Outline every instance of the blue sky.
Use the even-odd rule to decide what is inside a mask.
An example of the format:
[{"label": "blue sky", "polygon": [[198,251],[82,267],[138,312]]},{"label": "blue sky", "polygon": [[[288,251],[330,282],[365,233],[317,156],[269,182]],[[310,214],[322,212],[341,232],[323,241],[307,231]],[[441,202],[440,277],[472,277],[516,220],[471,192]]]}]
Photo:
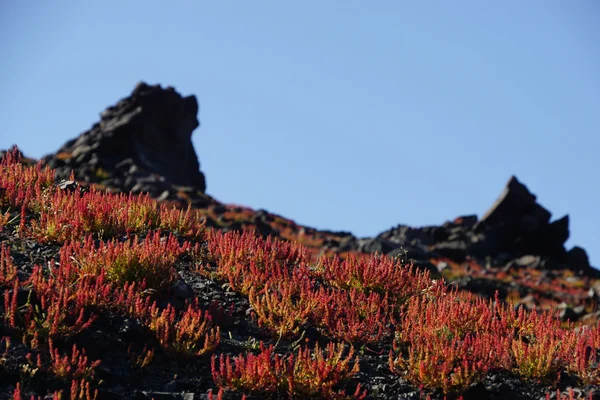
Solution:
[{"label": "blue sky", "polygon": [[563,1],[542,0],[474,1],[149,1],[54,1],[40,2],[4,1],[0,6],[0,111],[0,149],[16,143],[28,156],[39,157],[53,151],[97,122],[100,111],[129,94],[139,80],[173,86],[184,95],[195,94],[199,99],[201,125],[192,138],[207,180],[207,192],[221,201],[266,209],[315,228],[350,231],[359,236],[371,236],[400,223],[416,226],[442,223],[462,214],[482,214],[491,206],[512,173],[524,182],[556,219],[568,213],[572,219],[568,248],[578,244],[587,250],[593,265],[600,267],[600,174],[597,163],[600,146],[600,52],[599,3],[593,0]]}]

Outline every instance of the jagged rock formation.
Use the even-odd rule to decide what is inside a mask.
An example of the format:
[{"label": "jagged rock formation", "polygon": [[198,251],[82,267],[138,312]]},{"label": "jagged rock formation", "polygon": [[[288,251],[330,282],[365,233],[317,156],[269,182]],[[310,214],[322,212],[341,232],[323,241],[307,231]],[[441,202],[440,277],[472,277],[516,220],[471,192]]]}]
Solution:
[{"label": "jagged rock formation", "polygon": [[330,247],[336,251],[349,251],[356,250],[369,253],[377,252],[393,256],[401,255],[406,249],[409,257],[419,265],[431,267],[429,259],[442,257],[461,262],[468,258],[486,260],[495,265],[521,265],[523,256],[531,256],[535,262],[529,262],[527,266],[552,270],[568,268],[581,274],[596,276],[599,272],[591,267],[585,250],[579,247],[575,247],[567,252],[564,245],[569,236],[569,219],[568,215],[550,223],[551,213],[536,202],[536,198],[514,175],[509,180],[495,204],[478,220],[476,215],[463,216],[439,226],[427,226],[419,228],[400,225],[381,233],[374,238],[357,239],[349,235],[344,241]]},{"label": "jagged rock formation", "polygon": [[200,206],[212,203],[211,199],[204,195],[206,188],[205,176],[199,169],[199,162],[191,140],[192,132],[200,125],[197,116],[199,107],[195,96],[183,97],[171,87],[163,88],[159,85],[152,86],[140,81],[130,95],[101,113],[101,120],[79,136],[67,142],[55,153],[43,158],[43,162],[56,169],[58,178],[67,179],[72,169],[77,180],[101,184],[114,191],[133,192],[149,192],[151,196],[163,199],[174,199],[177,192],[184,191],[186,196],[197,200],[192,204]]}]

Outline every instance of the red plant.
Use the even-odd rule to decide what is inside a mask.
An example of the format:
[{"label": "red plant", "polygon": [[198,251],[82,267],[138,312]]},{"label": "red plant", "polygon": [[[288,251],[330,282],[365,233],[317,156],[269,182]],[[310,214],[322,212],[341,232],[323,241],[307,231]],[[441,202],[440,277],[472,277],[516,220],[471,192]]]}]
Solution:
[{"label": "red plant", "polygon": [[46,278],[41,277],[40,267],[35,267],[31,281],[39,303],[34,305],[28,302],[20,308],[17,307],[17,297],[19,289],[22,286],[18,280],[14,281],[12,296],[6,290],[4,295],[5,309],[5,320],[9,320],[10,327],[22,330],[27,336],[40,335],[47,338],[69,337],[89,327],[95,319],[95,315],[87,315],[81,298],[77,296],[77,288],[63,284],[58,280],[52,277]]},{"label": "red plant", "polygon": [[407,266],[385,255],[375,254],[368,258],[359,257],[355,254],[351,254],[342,261],[336,254],[332,257],[322,256],[316,266],[316,274],[326,280],[331,286],[347,290],[354,289],[367,293],[375,292],[381,295],[387,295],[400,303],[404,303],[409,298],[430,286],[431,282],[429,271],[419,271],[411,265]]},{"label": "red plant", "polygon": [[513,338],[510,346],[510,350],[511,355],[514,360],[514,371],[519,375],[527,379],[532,379],[537,381],[541,381],[551,378],[555,378],[557,373],[561,372],[566,367],[573,346],[572,331],[567,331],[560,329],[552,329],[548,326],[538,325],[535,336],[526,338],[520,336]]},{"label": "red plant", "polygon": [[498,348],[497,338],[490,334],[482,335],[467,334],[462,340],[455,337],[450,339],[434,335],[422,336],[412,340],[408,349],[408,356],[406,360],[401,357],[394,357],[390,351],[389,365],[392,372],[399,374],[405,373],[405,378],[414,384],[436,389],[441,389],[444,394],[462,392],[474,383],[482,379],[493,364],[493,354]]},{"label": "red plant", "polygon": [[489,369],[501,364],[509,364],[507,350],[508,340],[497,335],[499,323],[495,317],[493,308],[483,300],[452,290],[448,292],[443,285],[436,285],[419,296],[411,298],[402,314],[394,342],[394,349],[400,353],[396,356],[390,351],[390,369],[395,373],[405,373],[407,379],[417,385],[440,389],[446,394],[464,391],[473,383],[483,378]]},{"label": "red plant", "polygon": [[0,246],[0,286],[5,288],[10,286],[14,283],[12,282],[17,279],[17,267],[13,264],[11,255],[10,254],[10,248],[3,243]]},{"label": "red plant", "polygon": [[73,380],[71,385],[70,392],[70,400],[96,400],[98,396],[98,389],[94,390],[92,395],[91,387],[90,383],[84,380]]},{"label": "red plant", "polygon": [[313,303],[317,305],[311,317],[311,321],[316,325],[325,329],[327,335],[335,339],[358,345],[377,343],[391,335],[390,323],[391,307],[386,294],[383,296],[377,293],[373,292],[368,295],[354,288],[349,291],[337,289],[329,289],[321,288],[313,294]]},{"label": "red plant", "polygon": [[207,236],[209,252],[217,264],[216,275],[217,279],[227,279],[234,290],[245,290],[241,293],[248,294],[248,277],[251,277],[253,285],[262,285],[271,277],[277,277],[297,268],[307,265],[308,261],[308,255],[306,249],[301,245],[269,238],[265,240],[248,232],[241,234],[234,232],[217,232],[210,230]]},{"label": "red plant", "polygon": [[173,283],[177,276],[176,272],[173,266],[178,257],[186,251],[190,245],[186,241],[182,246],[171,233],[167,238],[161,237],[161,230],[150,231],[142,243],[137,237],[123,242],[112,240],[106,244],[102,241],[97,249],[94,243],[92,236],[88,235],[83,243],[67,243],[63,248],[63,252],[72,254],[80,268],[81,272],[98,275],[105,270],[109,279],[122,285],[126,282],[140,282],[144,279],[148,287],[157,289],[165,287]]},{"label": "red plant", "polygon": [[11,213],[10,211],[6,211],[4,214],[0,214],[0,233],[4,228],[11,220]]},{"label": "red plant", "polygon": [[155,353],[154,349],[150,349],[145,345],[143,349],[139,353],[134,350],[132,345],[130,344],[128,348],[128,354],[131,362],[136,368],[142,369],[149,365],[152,361],[154,357],[154,353]]},{"label": "red plant", "polygon": [[[32,237],[42,243],[62,243],[68,240],[78,240],[90,232],[100,239],[114,237],[118,235],[140,234],[148,230],[161,228],[198,241],[203,237],[204,226],[200,214],[191,210],[180,210],[158,203],[147,195],[119,194],[111,194],[99,191],[93,184],[86,193],[71,193],[61,190],[54,186],[54,171],[47,168],[42,169],[39,164],[34,168],[19,163],[16,152],[9,152],[3,159],[0,168],[0,206],[9,206],[22,211],[20,230],[22,234]],[[27,227],[26,220],[27,212],[33,213],[33,218]],[[0,222],[7,220],[9,213],[0,218]],[[75,180],[72,173],[70,180]]]},{"label": "red plant", "polygon": [[599,354],[600,350],[600,323],[597,323],[595,327],[582,327],[581,332],[577,334],[574,346],[573,357],[569,359],[568,370],[577,374],[584,383],[592,385],[600,386],[600,358]]},{"label": "red plant", "polygon": [[344,346],[331,343],[323,352],[317,345],[312,353],[307,347],[299,349],[296,356],[292,355],[283,357],[273,353],[273,345],[266,348],[261,344],[261,351],[257,356],[251,353],[235,357],[232,365],[230,356],[225,357],[221,355],[217,367],[217,356],[212,357],[212,373],[214,382],[220,387],[243,392],[250,394],[263,395],[287,394],[291,398],[295,397],[306,398],[343,399],[350,398],[361,399],[366,397],[366,392],[362,391],[359,384],[352,396],[348,396],[344,390],[336,390],[335,388],[342,386],[359,371],[358,360],[354,360],[354,365],[350,367],[353,357],[353,349],[344,357]]},{"label": "red plant", "polygon": [[308,321],[309,317],[313,311],[318,305],[318,301],[311,293],[312,286],[308,280],[298,277],[295,279],[289,279],[280,281],[273,279],[266,282],[263,290],[258,290],[251,287],[249,297],[250,305],[258,317],[258,322],[259,326],[266,328],[274,335],[282,337],[293,337],[297,335],[299,331]]},{"label": "red plant", "polygon": [[147,325],[154,333],[163,347],[176,353],[182,355],[187,355],[200,356],[208,353],[214,351],[220,341],[220,327],[212,328],[211,319],[209,313],[200,311],[197,302],[190,304],[186,310],[178,320],[176,317],[176,310],[169,304],[166,309],[159,311],[155,303],[150,307]]},{"label": "red plant", "polygon": [[0,207],[7,206],[17,210],[24,208],[28,208],[35,209],[39,208],[39,202],[46,190],[54,184],[54,170],[47,167],[42,168],[39,163],[34,167],[26,166],[20,163],[21,159],[17,148],[14,147],[6,153],[0,163],[0,193]]},{"label": "red plant", "polygon": [[273,355],[273,350],[272,346],[265,349],[261,342],[261,352],[257,355],[250,353],[245,355],[241,354],[234,358],[234,363],[232,364],[230,356],[225,357],[222,353],[219,357],[219,364],[217,368],[217,356],[213,355],[211,363],[211,369],[214,382],[220,387],[241,391],[252,394],[275,394],[281,386],[280,379],[286,371],[282,358],[278,355]]},{"label": "red plant", "polygon": [[164,204],[160,204],[159,214],[160,228],[194,241],[200,241],[204,239],[205,233],[205,218],[196,210],[192,209],[190,204],[186,210],[183,210],[172,207],[168,207]]},{"label": "red plant", "polygon": [[[366,397],[366,391],[361,391],[361,385],[357,385],[353,396],[347,396],[344,391],[337,391],[333,388],[346,382],[359,371],[358,356],[354,361],[353,367],[349,366],[355,351],[351,347],[346,357],[342,356],[345,351],[343,344],[330,343],[323,352],[317,344],[312,355],[308,347],[300,348],[293,364],[293,373],[288,378],[289,392],[308,398],[313,398],[320,395],[326,398],[345,398],[362,399]],[[293,354],[289,359],[290,363],[294,358]]]},{"label": "red plant", "polygon": [[55,375],[60,378],[65,380],[70,379],[77,379],[86,380],[94,377],[94,369],[102,362],[99,360],[89,362],[84,350],[79,351],[74,343],[70,357],[66,355],[61,357],[58,351],[54,346],[52,339],[48,340],[49,347],[49,351],[51,359],[51,364],[50,368]]}]

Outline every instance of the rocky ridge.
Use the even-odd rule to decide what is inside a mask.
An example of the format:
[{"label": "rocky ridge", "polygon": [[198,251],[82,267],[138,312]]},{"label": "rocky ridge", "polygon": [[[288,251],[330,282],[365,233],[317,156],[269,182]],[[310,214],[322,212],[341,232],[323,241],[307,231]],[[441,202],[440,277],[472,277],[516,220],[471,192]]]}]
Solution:
[{"label": "rocky ridge", "polygon": [[598,276],[598,271],[591,266],[585,250],[577,246],[567,251],[564,245],[569,236],[569,219],[568,214],[551,222],[551,213],[538,203],[535,196],[513,175],[507,183],[498,199],[482,218],[478,219],[476,215],[461,216],[440,226],[429,226],[418,228],[399,225],[372,238],[351,240],[349,248],[372,253],[376,251],[393,256],[404,250],[408,251],[410,257],[419,261],[441,257],[460,262],[470,259],[485,260],[493,265],[520,265],[548,270],[569,269],[579,274]]}]

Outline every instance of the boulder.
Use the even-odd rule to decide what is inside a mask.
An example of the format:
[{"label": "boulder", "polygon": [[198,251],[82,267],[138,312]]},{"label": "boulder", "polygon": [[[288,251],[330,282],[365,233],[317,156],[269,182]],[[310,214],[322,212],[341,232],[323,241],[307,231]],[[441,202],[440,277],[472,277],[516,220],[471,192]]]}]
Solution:
[{"label": "boulder", "polygon": [[492,255],[503,252],[518,256],[530,254],[553,257],[557,259],[564,260],[566,256],[564,245],[569,236],[569,218],[565,216],[551,223],[551,213],[542,206],[536,202],[536,196],[531,193],[525,185],[518,181],[516,177],[512,175],[497,200],[474,226],[474,233],[479,234],[477,244],[471,245],[470,249],[483,255]]},{"label": "boulder", "polygon": [[536,196],[529,192],[526,186],[519,182],[515,176],[512,176],[507,183],[501,194],[492,206],[482,217],[475,226],[476,231],[486,226],[492,226],[500,224],[517,225],[520,223],[524,216],[530,216],[534,222],[548,222],[552,214],[536,203]]},{"label": "boulder", "polygon": [[578,274],[590,276],[596,278],[600,278],[600,270],[596,269],[591,266],[586,250],[578,246],[576,246],[567,252],[567,268],[568,268],[578,273]]}]

